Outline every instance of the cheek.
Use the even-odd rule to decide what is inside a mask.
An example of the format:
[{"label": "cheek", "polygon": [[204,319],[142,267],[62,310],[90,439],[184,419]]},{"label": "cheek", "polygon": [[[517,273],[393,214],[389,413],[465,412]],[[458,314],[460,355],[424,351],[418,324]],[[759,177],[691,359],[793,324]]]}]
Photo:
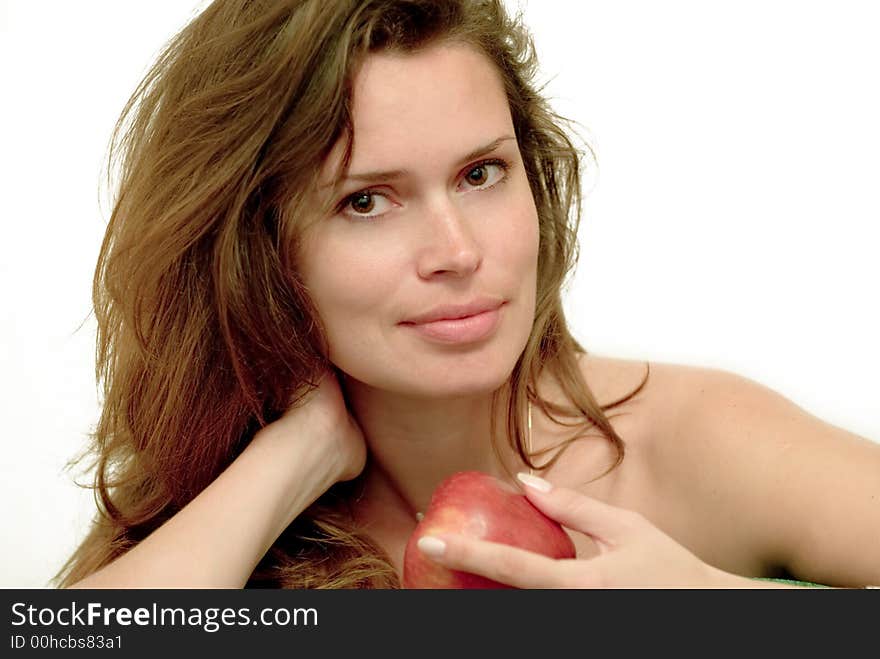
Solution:
[{"label": "cheek", "polygon": [[[369,318],[375,318],[377,306],[381,301],[377,296],[377,280],[369,265],[356,260],[343,261],[340,255],[334,253],[333,257],[320,257],[320,263],[314,263],[303,271],[303,278],[324,329],[331,362],[345,370],[350,354],[368,350],[372,334]],[[372,287],[366,284],[373,281]]]},{"label": "cheek", "polygon": [[500,257],[513,275],[518,277],[533,278],[537,267],[539,244],[539,230],[537,212],[531,192],[526,183],[525,188],[520,188],[518,194],[514,196],[502,215],[503,221],[496,229],[493,242],[500,251]]},{"label": "cheek", "polygon": [[333,332],[336,324],[348,322],[374,308],[381,297],[381,283],[385,278],[381,264],[378,259],[353,245],[333,240],[330,236],[312,242],[307,258],[300,263],[302,278],[328,332]]},{"label": "cheek", "polygon": [[334,231],[326,231],[313,243],[306,262],[300,264],[301,274],[324,328],[331,361],[344,372],[359,379],[369,378],[370,365],[388,359],[389,335],[397,319],[399,301],[404,297],[406,262],[404,249],[401,245],[364,236],[340,235]]}]

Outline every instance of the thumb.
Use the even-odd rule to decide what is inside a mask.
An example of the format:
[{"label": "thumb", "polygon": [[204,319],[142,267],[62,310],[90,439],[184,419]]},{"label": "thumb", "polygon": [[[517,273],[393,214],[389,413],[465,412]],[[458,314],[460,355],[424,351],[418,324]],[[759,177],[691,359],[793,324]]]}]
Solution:
[{"label": "thumb", "polygon": [[544,479],[525,473],[520,473],[516,476],[525,486],[524,490],[527,497],[533,505],[550,518],[569,528],[583,533],[608,546],[614,546],[631,530],[636,522],[637,513],[613,506],[582,494],[575,490],[562,487],[556,487]]}]

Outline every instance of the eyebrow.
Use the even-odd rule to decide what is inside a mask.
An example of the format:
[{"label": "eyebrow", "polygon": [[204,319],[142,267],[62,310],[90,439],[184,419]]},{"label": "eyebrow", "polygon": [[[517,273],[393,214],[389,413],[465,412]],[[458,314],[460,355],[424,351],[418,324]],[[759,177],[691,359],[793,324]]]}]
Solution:
[{"label": "eyebrow", "polygon": [[[380,182],[387,182],[397,180],[408,175],[408,170],[400,170],[382,171],[376,171],[353,174],[349,174],[340,181],[342,183],[349,181]],[[511,135],[506,135],[496,139],[489,143],[477,148],[460,159],[456,166],[461,166],[472,160],[476,159],[493,151],[506,141],[515,140],[515,137]]]}]

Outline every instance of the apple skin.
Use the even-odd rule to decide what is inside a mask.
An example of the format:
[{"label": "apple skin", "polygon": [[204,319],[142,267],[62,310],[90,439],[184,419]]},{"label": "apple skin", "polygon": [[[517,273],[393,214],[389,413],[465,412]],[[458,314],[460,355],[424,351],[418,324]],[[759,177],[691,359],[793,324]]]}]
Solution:
[{"label": "apple skin", "polygon": [[486,473],[475,471],[466,471],[453,474],[440,483],[433,493],[427,510],[409,539],[404,554],[403,587],[409,589],[421,588],[436,589],[483,589],[512,587],[478,575],[449,569],[433,561],[422,553],[415,543],[424,535],[460,534],[517,547],[554,558],[576,558],[574,543],[559,523],[543,514],[522,494],[506,483]]}]

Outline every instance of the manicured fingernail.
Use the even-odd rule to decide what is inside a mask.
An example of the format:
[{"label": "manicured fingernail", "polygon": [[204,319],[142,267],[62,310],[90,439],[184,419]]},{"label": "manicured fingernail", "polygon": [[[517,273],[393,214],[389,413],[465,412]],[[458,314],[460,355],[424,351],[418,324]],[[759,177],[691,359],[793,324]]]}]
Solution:
[{"label": "manicured fingernail", "polygon": [[422,536],[417,542],[417,546],[421,551],[430,557],[434,558],[438,558],[442,556],[446,549],[446,543],[441,539],[431,536]]},{"label": "manicured fingernail", "polygon": [[517,473],[517,478],[526,485],[541,492],[549,492],[552,488],[552,484],[544,479],[524,472]]}]

